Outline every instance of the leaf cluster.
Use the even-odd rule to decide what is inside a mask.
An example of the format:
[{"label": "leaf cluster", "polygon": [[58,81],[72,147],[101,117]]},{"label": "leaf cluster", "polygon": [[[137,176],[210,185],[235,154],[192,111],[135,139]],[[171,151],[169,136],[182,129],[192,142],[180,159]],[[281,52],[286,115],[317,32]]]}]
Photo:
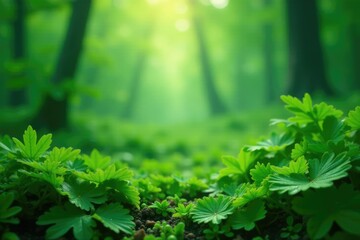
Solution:
[{"label": "leaf cluster", "polygon": [[[73,236],[77,239],[91,239],[96,228],[96,221],[116,233],[122,232],[127,234],[131,234],[135,225],[128,209],[123,205],[133,205],[138,208],[140,200],[138,190],[130,184],[134,175],[128,168],[112,161],[110,157],[102,156],[97,150],[93,150],[90,155],[80,154],[80,150],[69,148],[61,148],[55,147],[51,149],[52,135],[48,134],[42,136],[38,139],[36,132],[30,125],[24,133],[22,141],[14,137],[11,144],[1,143],[2,152],[3,156],[0,161],[0,165],[4,171],[0,172],[1,181],[0,190],[0,200],[3,210],[0,209],[0,222],[16,223],[21,222],[22,218],[10,218],[23,208],[24,215],[30,215],[37,218],[36,225],[53,225],[46,230],[46,238],[55,239],[65,235],[69,230],[73,229]],[[8,208],[13,200],[17,200],[19,207]],[[19,194],[15,195],[11,193],[16,190]]]}]

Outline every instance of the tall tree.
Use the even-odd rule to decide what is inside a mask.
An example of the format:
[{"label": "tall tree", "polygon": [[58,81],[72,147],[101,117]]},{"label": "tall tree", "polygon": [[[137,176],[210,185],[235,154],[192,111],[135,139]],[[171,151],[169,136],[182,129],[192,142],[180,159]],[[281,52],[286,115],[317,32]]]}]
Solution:
[{"label": "tall tree", "polygon": [[51,93],[46,93],[38,115],[35,119],[34,122],[42,127],[47,128],[52,131],[68,128],[69,102],[70,91],[64,88],[64,82],[69,81],[74,81],[75,75],[82,49],[85,32],[89,17],[92,0],[74,0],[72,3],[72,10],[66,34],[55,68],[51,81],[56,88],[62,88],[63,95],[57,96]]},{"label": "tall tree", "polygon": [[26,43],[25,23],[26,13],[26,4],[25,0],[14,0],[14,19],[12,25],[13,44],[12,48],[13,62],[14,66],[17,66],[11,71],[10,82],[11,90],[9,96],[9,104],[12,106],[18,106],[22,105],[26,103],[26,93],[24,85],[25,72],[24,61],[25,61]]},{"label": "tall tree", "polygon": [[316,0],[286,0],[286,4],[288,23],[289,56],[289,94],[296,96],[301,96],[306,92],[311,93],[318,92],[322,92],[328,95],[332,95],[334,93],[328,81],[326,74],[323,54],[320,36],[320,31],[318,15],[318,8]]},{"label": "tall tree", "polygon": [[196,1],[190,0],[189,1],[193,11],[192,17],[192,21],[196,37],[197,43],[199,50],[199,61],[200,61],[203,78],[206,93],[210,106],[210,110],[212,114],[220,114],[226,112],[226,108],[219,95],[216,88],[215,82],[215,78],[212,71],[208,49],[206,45],[205,35],[203,29],[202,23],[200,19],[196,13]]},{"label": "tall tree", "polygon": [[[274,45],[273,40],[273,28],[272,24],[268,21],[263,24],[262,29],[264,40],[263,38],[263,43],[264,65],[264,74],[266,85],[266,101],[269,102],[273,101],[276,99],[277,95],[274,76],[273,49]],[[269,8],[272,4],[272,0],[263,0],[263,3],[265,8]]]}]

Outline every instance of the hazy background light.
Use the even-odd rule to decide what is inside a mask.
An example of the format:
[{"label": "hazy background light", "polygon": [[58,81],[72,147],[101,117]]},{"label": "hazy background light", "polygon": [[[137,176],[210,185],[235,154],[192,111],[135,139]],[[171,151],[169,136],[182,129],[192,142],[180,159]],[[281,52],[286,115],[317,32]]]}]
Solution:
[{"label": "hazy background light", "polygon": [[219,9],[222,9],[228,6],[229,0],[210,0],[210,3],[215,7]]}]

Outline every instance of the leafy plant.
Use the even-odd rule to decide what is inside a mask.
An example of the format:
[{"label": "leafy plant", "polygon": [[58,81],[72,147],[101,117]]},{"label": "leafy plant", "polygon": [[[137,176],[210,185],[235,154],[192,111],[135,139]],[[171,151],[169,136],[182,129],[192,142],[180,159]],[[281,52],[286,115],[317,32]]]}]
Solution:
[{"label": "leafy plant", "polygon": [[156,201],[151,205],[148,207],[156,209],[156,213],[160,214],[164,217],[168,216],[169,214],[174,212],[174,209],[170,207],[170,203],[166,200],[164,200],[160,202],[158,201]]},{"label": "leafy plant", "polygon": [[19,219],[15,217],[22,209],[21,207],[17,206],[11,206],[14,200],[14,193],[1,193],[0,196],[0,223],[6,223],[17,224],[19,223]]},{"label": "leafy plant", "polygon": [[228,217],[228,215],[232,214],[234,209],[232,206],[232,203],[230,198],[225,196],[220,196],[216,198],[211,197],[207,197],[198,200],[195,206],[191,212],[192,217],[195,222],[202,223],[206,223],[210,222],[214,224],[220,224],[220,222]]},{"label": "leafy plant", "polygon": [[229,220],[230,220],[232,228],[237,229],[241,229],[243,228],[248,231],[252,230],[255,226],[255,222],[264,218],[265,218],[266,212],[264,204],[264,202],[260,200],[255,200],[249,203],[248,203],[246,207],[241,209],[240,209],[233,214]]},{"label": "leafy plant", "polygon": [[302,224],[298,223],[297,222],[294,226],[294,219],[292,216],[288,216],[286,219],[287,226],[281,229],[282,231],[280,235],[281,238],[295,240],[300,238],[300,236],[299,234],[302,229]]},{"label": "leafy plant", "polygon": [[181,203],[179,203],[177,207],[173,210],[175,210],[175,214],[174,212],[173,217],[177,217],[182,218],[187,217],[189,216],[191,212],[194,207],[194,205],[193,203],[189,203],[186,205],[185,205]]},{"label": "leafy plant", "polygon": [[[23,136],[23,142],[13,137],[14,149],[2,143],[0,146],[6,154],[4,159],[0,161],[1,166],[8,171],[0,172],[2,179],[2,189],[9,191],[18,190],[19,194],[15,197],[19,207],[8,208],[15,198],[13,194],[1,193],[1,198],[3,211],[3,219],[0,212],[0,221],[12,223],[19,222],[13,215],[25,208],[23,216],[34,216],[38,225],[51,225],[46,232],[46,238],[53,239],[59,238],[72,229],[73,235],[76,239],[93,239],[97,221],[101,222],[103,226],[117,233],[122,232],[126,234],[131,234],[134,228],[133,217],[129,215],[129,211],[120,202],[138,207],[140,202],[138,191],[130,184],[133,174],[129,169],[118,164],[111,164],[111,158],[102,156],[95,150],[89,155],[80,156],[80,150],[74,150],[70,148],[56,148],[50,149],[51,141],[51,134],[43,135],[38,141],[36,131],[29,126]],[[48,211],[43,214],[44,210],[50,207]]]}]

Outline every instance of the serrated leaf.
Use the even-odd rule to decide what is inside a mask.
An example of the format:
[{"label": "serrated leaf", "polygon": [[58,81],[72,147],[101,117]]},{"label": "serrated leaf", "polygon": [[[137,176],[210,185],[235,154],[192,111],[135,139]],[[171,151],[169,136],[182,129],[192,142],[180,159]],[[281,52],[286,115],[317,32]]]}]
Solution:
[{"label": "serrated leaf", "polygon": [[86,172],[82,172],[74,171],[74,174],[79,177],[88,181],[98,184],[102,183],[108,180],[129,181],[132,179],[133,173],[127,168],[116,169],[116,166],[112,165],[110,165],[110,166],[103,170],[104,169],[97,169],[94,171]]},{"label": "serrated leaf", "polygon": [[21,169],[20,168],[19,172],[31,177],[37,178],[47,182],[51,184],[54,188],[58,188],[63,183],[64,179],[64,177],[62,176],[60,176],[50,172],[40,172],[34,173],[36,172],[31,172]]},{"label": "serrated leaf", "polygon": [[133,186],[129,185],[129,183],[128,182],[113,180],[109,180],[104,182],[101,186],[102,186],[108,189],[114,189],[116,192],[116,199],[122,202],[129,203],[134,205],[139,208],[140,200],[139,193],[138,189]]},{"label": "serrated leaf", "polygon": [[80,209],[70,204],[65,204],[64,208],[60,206],[53,207],[47,212],[39,217],[38,221],[36,223],[39,225],[44,225],[55,224],[48,228],[46,232],[46,239],[57,239],[64,235],[72,228],[74,237],[79,240],[90,240],[93,236],[93,232],[92,227],[95,226],[95,223],[91,216],[86,214]]},{"label": "serrated leaf", "polygon": [[296,159],[305,155],[308,149],[308,145],[307,141],[303,141],[301,144],[297,143],[295,145],[291,153],[291,157],[292,159]]},{"label": "serrated leaf", "polygon": [[255,200],[251,202],[244,208],[239,210],[232,215],[230,219],[230,222],[233,229],[240,229],[244,228],[247,232],[248,231],[252,230],[255,226],[255,222],[264,218],[265,218],[266,212],[264,202],[261,200]]},{"label": "serrated leaf", "polygon": [[271,166],[272,170],[279,174],[286,175],[288,175],[296,173],[300,174],[304,174],[308,172],[308,163],[304,157],[301,157],[296,160],[292,160],[289,162],[289,166],[278,167],[276,166]]},{"label": "serrated leaf", "polygon": [[237,207],[241,207],[250,202],[257,199],[261,198],[267,194],[268,192],[268,183],[264,181],[260,187],[256,187],[255,184],[241,184],[241,185],[237,192],[237,197],[233,202],[233,206]]},{"label": "serrated leaf", "polygon": [[19,140],[17,138],[13,138],[15,145],[19,148],[21,153],[24,157],[32,160],[36,160],[49,149],[50,146],[52,141],[52,135],[50,134],[43,135],[37,142],[37,134],[35,130],[30,126],[28,126],[27,130],[25,130],[23,137],[23,143]]},{"label": "serrated leaf", "polygon": [[212,197],[206,197],[202,199],[198,200],[195,206],[192,210],[190,214],[191,214],[194,221],[198,223],[206,223],[211,222],[214,224],[219,224],[222,220],[227,218],[232,213],[234,209],[231,204],[231,198],[224,196],[220,196],[216,198]]},{"label": "serrated leaf", "polygon": [[269,163],[265,166],[264,164],[261,164],[258,162],[253,169],[250,170],[250,174],[252,179],[253,179],[256,186],[260,186],[263,182],[264,180],[268,179],[268,176],[273,173]]},{"label": "serrated leaf", "polygon": [[323,102],[319,104],[312,106],[312,101],[310,96],[307,92],[303,97],[303,101],[301,101],[297,98],[290,96],[281,96],[282,101],[287,104],[285,108],[296,115],[293,117],[289,118],[290,121],[295,122],[299,124],[307,124],[312,122],[319,123],[323,121],[326,117],[333,116],[338,119],[343,113],[339,110],[335,109],[332,105],[329,105]]},{"label": "serrated leaf", "polygon": [[273,152],[275,153],[283,150],[288,146],[295,142],[293,141],[295,140],[293,136],[289,134],[280,134],[272,133],[270,138],[266,140],[258,142],[255,146],[250,146],[247,148],[251,151],[264,150],[268,152]]},{"label": "serrated leaf", "polygon": [[12,193],[1,193],[0,196],[0,223],[6,223],[17,224],[19,223],[19,219],[14,217],[14,216],[22,210],[22,208],[18,206],[15,206],[11,207],[12,204],[14,200],[14,194]]},{"label": "serrated leaf", "polygon": [[323,137],[325,142],[327,141],[331,141],[335,143],[337,143],[341,141],[345,138],[345,134],[344,127],[345,127],[343,121],[339,121],[338,119],[333,116],[329,116],[324,120],[323,125],[322,137]]},{"label": "serrated leaf", "polygon": [[57,162],[61,163],[67,161],[73,161],[79,156],[80,152],[81,151],[77,149],[73,150],[71,147],[67,148],[61,147],[63,148],[54,147],[47,157],[51,162]]},{"label": "serrated leaf", "polygon": [[242,175],[247,174],[248,170],[254,162],[256,158],[256,157],[253,153],[249,152],[247,152],[243,149],[242,148],[239,154],[237,159],[231,156],[224,156],[222,159],[223,162],[226,167],[226,168],[220,170],[219,178],[230,175],[235,174]]},{"label": "serrated leaf", "polygon": [[106,227],[117,233],[121,231],[128,234],[131,234],[135,226],[134,222],[133,221],[132,222],[133,218],[130,214],[129,216],[129,211],[126,209],[121,205],[119,204],[113,203],[111,204],[102,206],[98,209],[96,211],[93,217],[102,223]]},{"label": "serrated leaf", "polygon": [[313,159],[308,161],[309,165],[309,175],[294,173],[295,174],[286,175],[280,174],[271,176],[269,182],[271,183],[270,188],[271,191],[279,191],[280,193],[289,192],[289,194],[295,194],[301,191],[304,191],[310,188],[322,188],[331,186],[335,180],[342,178],[347,176],[347,172],[351,167],[349,159],[345,153],[340,154],[335,157],[335,154],[331,153],[325,153],[321,160]]},{"label": "serrated leaf", "polygon": [[99,151],[95,149],[91,152],[90,156],[85,155],[83,158],[84,159],[84,163],[91,169],[93,170],[100,169],[104,170],[109,166],[111,162],[111,158],[107,156],[102,156],[99,152]]},{"label": "serrated leaf", "polygon": [[355,109],[355,110],[350,111],[346,120],[347,125],[351,127],[352,130],[359,130],[360,128],[360,106],[357,106]]},{"label": "serrated leaf", "polygon": [[326,119],[327,117],[331,117],[338,118],[342,116],[343,112],[334,108],[332,105],[329,105],[323,102],[322,102],[319,104],[314,105],[313,113],[314,117],[317,121],[322,121]]},{"label": "serrated leaf", "polygon": [[74,204],[78,207],[82,209],[87,211],[95,209],[93,203],[97,204],[101,204],[106,202],[107,198],[106,192],[104,188],[97,187],[93,184],[86,182],[79,182],[74,180],[69,182],[64,182],[62,185],[62,189],[65,194],[69,196],[69,201]]},{"label": "serrated leaf", "polygon": [[309,220],[307,224],[307,230],[310,237],[314,239],[319,239],[324,237],[330,230],[335,221],[341,228],[349,233],[360,236],[360,228],[359,230],[360,222],[360,191],[354,191],[351,185],[343,184],[338,188],[332,187],[324,189],[311,190],[304,193],[302,197],[296,197],[293,201],[293,208],[298,214],[309,217]]}]

